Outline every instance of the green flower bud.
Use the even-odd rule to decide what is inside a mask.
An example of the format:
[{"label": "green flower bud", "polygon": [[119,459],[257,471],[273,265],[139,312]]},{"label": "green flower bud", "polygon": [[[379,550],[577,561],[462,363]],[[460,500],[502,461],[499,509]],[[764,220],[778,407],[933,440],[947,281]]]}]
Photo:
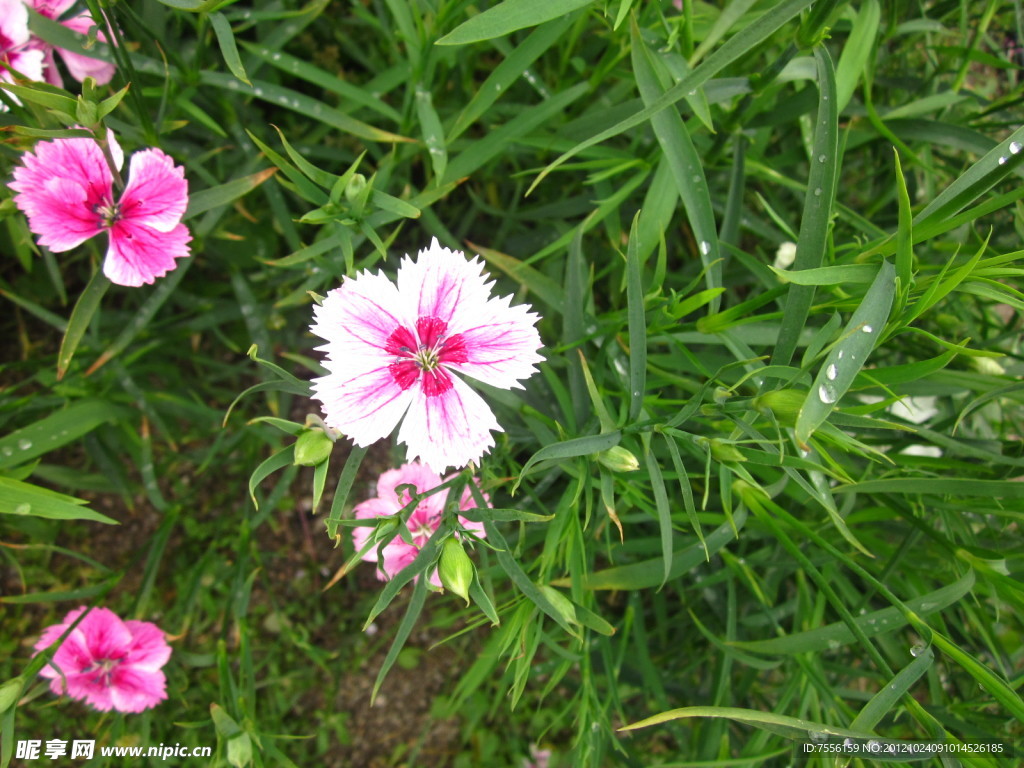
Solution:
[{"label": "green flower bud", "polygon": [[712,456],[718,461],[728,463],[746,462],[746,458],[742,455],[734,445],[730,443],[717,438],[712,438],[709,442]]},{"label": "green flower bud", "polygon": [[353,202],[361,195],[367,183],[364,175],[356,172],[350,179],[347,184],[344,192],[346,200]]},{"label": "green flower bud", "polygon": [[599,463],[614,472],[629,472],[639,470],[639,464],[638,460],[634,454],[628,450],[620,446],[615,446],[600,452],[597,456]]},{"label": "green flower bud", "polygon": [[333,442],[323,430],[318,428],[312,428],[301,433],[296,441],[294,451],[294,464],[304,466],[315,466],[320,464],[328,458],[333,448]]},{"label": "green flower bud", "polygon": [[785,426],[793,426],[806,398],[806,392],[794,389],[781,389],[767,392],[753,399],[753,406],[763,413],[772,412],[780,423]]},{"label": "green flower bud", "polygon": [[444,586],[465,600],[469,606],[469,590],[475,574],[475,568],[472,561],[467,554],[460,541],[453,536],[444,541],[438,569],[441,581]]}]

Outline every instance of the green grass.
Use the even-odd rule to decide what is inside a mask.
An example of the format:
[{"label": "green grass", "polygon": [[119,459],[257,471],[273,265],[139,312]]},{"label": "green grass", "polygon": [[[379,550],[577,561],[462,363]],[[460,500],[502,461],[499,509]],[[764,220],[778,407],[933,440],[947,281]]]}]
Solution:
[{"label": "green grass", "polygon": [[[119,44],[88,49],[119,65],[112,85],[83,93],[26,84],[0,118],[4,177],[35,140],[86,123],[111,127],[127,151],[157,145],[187,168],[193,257],[150,287],[126,290],[97,277],[103,238],[60,255],[39,248],[7,192],[0,206],[2,356],[0,360],[0,685],[0,747],[0,767],[9,764],[17,739],[94,738],[101,743],[215,745],[214,765],[519,765],[533,743],[553,749],[552,766],[788,765],[799,742],[824,735],[973,743],[1000,740],[1024,750],[1022,679],[1024,408],[1021,349],[1024,123],[1017,3],[750,2],[684,3],[427,0],[311,3],[88,0],[79,7],[111,15]],[[457,596],[429,594],[423,578],[379,583],[351,549],[349,513],[405,451],[385,441],[364,452],[342,437],[318,467],[295,466],[293,445],[318,409],[306,382],[320,372],[311,302],[360,270],[392,270],[432,238],[483,257],[499,288],[540,313],[545,362],[523,391],[484,391],[505,431],[478,471],[493,504],[468,609]],[[41,630],[83,603],[157,623],[172,636],[167,703],[142,715],[102,715],[46,691],[30,653]],[[70,49],[82,44],[61,25],[33,16],[36,34]],[[796,262],[775,268],[778,246],[796,242]],[[961,765],[1014,764],[961,753]],[[931,405],[918,422],[898,402]],[[439,535],[413,570],[428,569]]]}]

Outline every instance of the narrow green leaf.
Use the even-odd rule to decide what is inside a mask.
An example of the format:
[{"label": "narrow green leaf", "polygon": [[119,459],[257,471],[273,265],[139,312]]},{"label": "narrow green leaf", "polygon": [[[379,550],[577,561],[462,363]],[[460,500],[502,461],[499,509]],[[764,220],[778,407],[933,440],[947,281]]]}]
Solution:
[{"label": "narrow green leaf", "polygon": [[484,522],[488,540],[496,549],[495,554],[499,564],[513,583],[525,597],[551,618],[568,634],[574,637],[578,637],[578,633],[567,623],[563,615],[529,577],[511,554],[506,540],[494,523]]},{"label": "narrow green leaf", "polygon": [[545,515],[512,508],[501,508],[479,507],[466,510],[460,510],[459,516],[475,522],[494,521],[508,522],[512,521],[525,522],[547,522],[554,519],[555,515]]},{"label": "narrow green leaf", "polygon": [[562,289],[556,282],[533,267],[510,255],[467,241],[467,245],[471,250],[484,258],[490,266],[496,267],[506,274],[510,278],[539,297],[548,305],[554,307],[561,307]]},{"label": "narrow green leaf", "polygon": [[793,739],[808,739],[810,734],[822,734],[862,739],[872,739],[874,734],[772,713],[739,708],[703,706],[682,708],[664,712],[620,728],[621,731],[634,730],[660,724],[674,720],[694,717],[723,718],[755,727]]},{"label": "narrow green leaf", "polygon": [[[651,123],[670,169],[698,245],[699,255],[704,268],[707,288],[711,290],[722,286],[722,267],[719,254],[718,234],[703,165],[678,110],[666,108],[651,116]],[[635,19],[631,20],[632,60],[636,81],[645,107],[652,107],[665,93],[663,83],[670,82],[671,78],[644,43]],[[720,302],[715,295],[709,303],[709,313],[717,312]]]},{"label": "narrow green leaf", "polygon": [[881,13],[878,0],[866,0],[860,7],[846,43],[843,47],[836,67],[837,101],[837,108],[840,113],[848,104],[864,71],[864,68],[875,49],[875,39],[878,33]]},{"label": "narrow green leaf", "polygon": [[[840,621],[812,630],[757,641],[735,641],[730,644],[744,650],[771,655],[789,655],[818,652],[856,642],[856,638],[845,622]],[[941,611],[954,604],[968,594],[975,583],[974,571],[968,571],[954,583],[915,598],[905,601],[905,606],[916,615],[925,616]],[[907,626],[907,620],[898,607],[891,606],[870,613],[854,617],[854,622],[866,636],[874,636],[895,631]]]},{"label": "narrow green leaf", "polygon": [[73,310],[58,353],[57,376],[58,380],[62,378],[70,365],[73,356],[96,312],[99,307],[101,299],[111,284],[108,278],[103,274],[101,270],[97,270],[92,277],[80,296]]},{"label": "narrow green leaf", "polygon": [[663,586],[669,579],[673,565],[673,534],[671,510],[660,467],[656,458],[651,451],[647,451],[644,457],[651,484],[659,526],[662,554],[662,576],[659,588]]},{"label": "narrow green leaf", "polygon": [[271,474],[292,465],[294,461],[294,442],[277,451],[265,460],[255,469],[250,477],[248,488],[251,499],[255,507],[259,507],[255,492],[258,485]]},{"label": "narrow green leaf", "polygon": [[621,431],[612,432],[575,438],[544,446],[531,456],[521,471],[512,490],[513,494],[530,468],[541,461],[563,459],[591,455],[610,448],[618,444],[621,439]]},{"label": "narrow green leaf", "polygon": [[755,20],[745,26],[681,81],[669,90],[654,103],[576,145],[562,154],[539,174],[527,191],[527,195],[556,168],[584,150],[646,122],[654,115],[686,97],[692,90],[697,89],[725,67],[750,52],[803,10],[812,4],[814,0],[782,0]]},{"label": "narrow green leaf", "polygon": [[188,206],[182,220],[187,220],[215,208],[229,204],[240,198],[260,185],[276,173],[277,169],[269,168],[204,190],[190,193]]},{"label": "narrow green leaf", "polygon": [[[656,587],[664,581],[663,558],[659,557],[641,562],[611,568],[590,573],[583,577],[581,584],[583,588],[593,590],[617,590],[628,591]],[[734,513],[732,523],[727,521],[708,534],[703,544],[697,541],[674,553],[670,566],[668,580],[673,580],[705,562],[736,537],[734,530],[741,531],[747,519],[747,512],[741,508]],[[557,586],[567,586],[570,580],[556,580],[551,583]]]},{"label": "narrow green leaf", "polygon": [[[838,115],[835,77],[831,59],[824,45],[814,49],[819,95],[809,173],[795,259],[793,266],[794,271],[821,267],[825,255],[835,199],[838,164]],[[814,287],[795,284],[790,287],[776,345],[770,362],[776,365],[788,365],[798,344],[800,333],[805,328],[808,314],[814,295]]]},{"label": "narrow green leaf", "polygon": [[462,45],[503,36],[517,30],[542,24],[591,4],[594,0],[504,0],[498,4],[487,9],[464,22],[447,35],[436,41],[435,45]]},{"label": "narrow green leaf", "polygon": [[930,668],[934,661],[934,654],[930,648],[922,646],[911,653],[916,657],[907,666],[900,670],[890,682],[886,685],[864,706],[850,725],[851,729],[872,731],[884,717],[896,707],[902,697],[906,695],[912,685]]},{"label": "narrow green leaf", "polygon": [[86,520],[108,524],[118,524],[118,521],[85,507],[86,501],[10,478],[0,477],[0,514],[19,515],[61,520]]},{"label": "narrow green leaf", "polygon": [[368,448],[353,445],[350,452],[336,486],[329,515],[326,521],[326,525],[328,536],[339,542],[338,528],[341,522],[348,496],[355,481],[360,465],[367,452]]},{"label": "narrow green leaf", "polygon": [[639,220],[639,211],[633,218],[628,241],[626,263],[627,317],[629,345],[629,378],[630,396],[629,419],[632,423],[639,418],[643,405],[643,399],[646,389],[647,351],[647,328],[640,258],[638,252]]},{"label": "narrow green leaf", "polygon": [[431,93],[428,89],[422,86],[417,86],[415,90],[415,102],[418,120],[434,173],[434,177],[439,183],[444,177],[447,166],[448,156],[443,127],[433,104]]},{"label": "narrow green leaf", "polygon": [[869,356],[888,319],[895,292],[895,269],[889,261],[883,261],[877,276],[845,328],[841,339],[832,348],[817,376],[797,417],[795,436],[798,444],[804,445],[815,430],[826,420],[838,401],[844,396]]},{"label": "narrow green leaf", "polygon": [[239,55],[233,32],[227,19],[222,13],[216,12],[208,16],[226,64],[230,72],[238,79],[246,84],[252,86]]},{"label": "narrow green leaf", "polygon": [[561,19],[555,19],[540,26],[524,40],[513,47],[511,52],[491,72],[478,89],[474,96],[459,114],[447,137],[449,144],[471,126],[519,79],[532,63],[554,44],[570,27],[574,17],[568,16]]},{"label": "narrow green leaf", "polygon": [[385,131],[353,118],[341,111],[298,91],[259,80],[253,80],[251,91],[242,86],[233,75],[209,71],[200,71],[199,76],[200,84],[247,94],[280,108],[284,108],[297,112],[300,116],[316,120],[324,124],[366,140],[384,143],[412,142],[409,138]]},{"label": "narrow green leaf", "polygon": [[415,585],[405,614],[399,626],[394,639],[377,674],[371,694],[371,707],[388,672],[397,660],[399,655],[414,627],[424,605],[427,592],[427,578],[420,578]]},{"label": "narrow green leaf", "polygon": [[61,446],[72,442],[93,430],[101,424],[115,420],[122,415],[122,411],[106,402],[98,400],[80,400],[29,425],[0,438],[0,469],[8,469],[36,458]]},{"label": "narrow green leaf", "polygon": [[877,275],[877,269],[874,265],[866,264],[848,264],[805,269],[785,270],[769,265],[769,269],[777,275],[781,281],[803,286],[810,286],[850,284],[867,284],[872,282]]}]

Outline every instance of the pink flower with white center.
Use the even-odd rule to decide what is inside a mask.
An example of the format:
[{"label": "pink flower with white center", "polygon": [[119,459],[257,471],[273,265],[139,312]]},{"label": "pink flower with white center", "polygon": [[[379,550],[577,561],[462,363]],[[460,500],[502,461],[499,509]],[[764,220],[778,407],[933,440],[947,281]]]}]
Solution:
[{"label": "pink flower with white center", "polygon": [[[98,711],[140,712],[153,707],[166,698],[166,678],[161,670],[172,653],[162,631],[154,623],[132,620],[124,621],[107,608],[93,608],[66,638],[39,674],[51,680],[50,689],[57,695],[67,693],[71,698],[84,701]],[[69,612],[61,623],[47,627],[35,647],[37,654],[52,645],[87,608],[81,607]]]},{"label": "pink flower with white center", "polygon": [[[31,37],[28,27],[28,14],[22,0],[0,0],[0,82],[15,83],[16,73],[30,80],[43,80],[44,54],[40,51],[31,49],[28,45]],[[0,101],[0,111],[6,110],[7,106]],[[21,103],[11,94],[7,95],[16,102]]]},{"label": "pink flower with white center", "polygon": [[[34,153],[26,153],[22,165],[14,169],[14,181],[7,186],[18,192],[13,203],[28,216],[30,229],[39,236],[39,243],[55,252],[64,252],[105,231],[109,236],[109,245],[103,267],[104,274],[114,283],[132,287],[150,283],[176,267],[176,259],[188,256],[191,237],[188,228],[180,222],[188,204],[188,186],[183,169],[159,149],[146,149],[131,156],[127,183],[119,199],[115,199],[113,174],[98,143],[91,138],[69,138],[37,143]],[[107,132],[111,153],[119,169],[123,163],[123,153],[112,134]]]},{"label": "pink flower with white center", "polygon": [[487,282],[479,259],[468,260],[462,252],[442,248],[435,237],[429,248],[420,251],[416,262],[405,256],[398,270],[397,285],[381,274],[361,273],[330,292],[321,305],[314,308],[315,322],[310,331],[325,339],[327,375],[313,381],[314,397],[322,402],[326,423],[351,437],[357,445],[366,446],[388,435],[401,420],[398,440],[406,444],[409,461],[418,457],[437,472],[478,460],[494,443],[490,431],[502,431],[488,405],[455,372],[499,388],[522,387],[519,381],[535,374],[541,343],[535,324],[539,318],[524,305],[510,306],[511,297],[491,298],[492,282]]},{"label": "pink flower with white center", "polygon": [[[440,525],[448,494],[447,489],[422,499],[408,518],[407,525],[412,537],[412,544],[406,543],[399,534],[383,548],[377,574],[380,580],[389,580],[412,562]],[[413,499],[408,489],[398,490],[399,485],[412,485],[420,495],[442,484],[442,479],[420,462],[412,462],[380,474],[377,485],[377,496],[361,503],[354,508],[355,519],[370,519],[395,515]],[[357,552],[362,549],[374,530],[370,527],[357,527],[352,529],[353,542]],[[479,538],[485,538],[484,525],[459,516],[459,524]],[[468,486],[460,498],[459,510],[466,510],[478,508]],[[377,548],[373,547],[361,557],[364,561],[378,562]],[[442,587],[436,569],[431,572],[429,579],[434,586]],[[488,497],[483,495],[488,507],[492,506]]]},{"label": "pink flower with white center", "polygon": [[[44,73],[47,81],[55,86],[62,87],[62,81],[54,57],[54,52],[60,54],[69,73],[75,80],[82,82],[87,77],[93,77],[100,86],[109,83],[115,71],[114,64],[52,45],[34,37],[30,46],[41,51],[44,56]],[[74,4],[76,0],[23,0],[27,5],[46,18],[56,21]],[[88,34],[93,27],[97,26],[88,11],[83,12],[59,23],[79,34]],[[106,36],[100,30],[95,37],[100,41],[107,42]]]}]

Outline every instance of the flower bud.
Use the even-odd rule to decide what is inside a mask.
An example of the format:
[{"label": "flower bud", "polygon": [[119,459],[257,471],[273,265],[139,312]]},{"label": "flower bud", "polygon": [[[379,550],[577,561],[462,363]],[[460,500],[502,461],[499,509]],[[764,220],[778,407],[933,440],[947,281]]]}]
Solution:
[{"label": "flower bud", "polygon": [[793,426],[807,396],[806,392],[794,389],[781,389],[767,392],[754,398],[753,405],[759,411],[766,414],[770,412],[774,414],[779,423],[785,426]]},{"label": "flower bud", "polygon": [[438,571],[442,584],[451,591],[464,599],[469,606],[469,590],[474,577],[475,569],[473,564],[462,545],[455,537],[450,537],[444,541]]},{"label": "flower bud", "polygon": [[352,202],[356,200],[362,193],[367,183],[364,175],[356,172],[347,183],[344,194],[347,201]]},{"label": "flower bud", "polygon": [[728,463],[746,462],[746,459],[733,444],[722,440],[718,438],[712,438],[709,442],[712,456],[718,461]]},{"label": "flower bud", "polygon": [[628,450],[620,446],[613,446],[613,447],[600,452],[597,457],[599,462],[608,469],[614,472],[629,472],[639,470],[639,464],[638,460],[634,454]]},{"label": "flower bud", "polygon": [[320,464],[328,458],[333,448],[333,442],[323,430],[318,428],[304,430],[296,441],[294,451],[294,465],[315,466]]}]

